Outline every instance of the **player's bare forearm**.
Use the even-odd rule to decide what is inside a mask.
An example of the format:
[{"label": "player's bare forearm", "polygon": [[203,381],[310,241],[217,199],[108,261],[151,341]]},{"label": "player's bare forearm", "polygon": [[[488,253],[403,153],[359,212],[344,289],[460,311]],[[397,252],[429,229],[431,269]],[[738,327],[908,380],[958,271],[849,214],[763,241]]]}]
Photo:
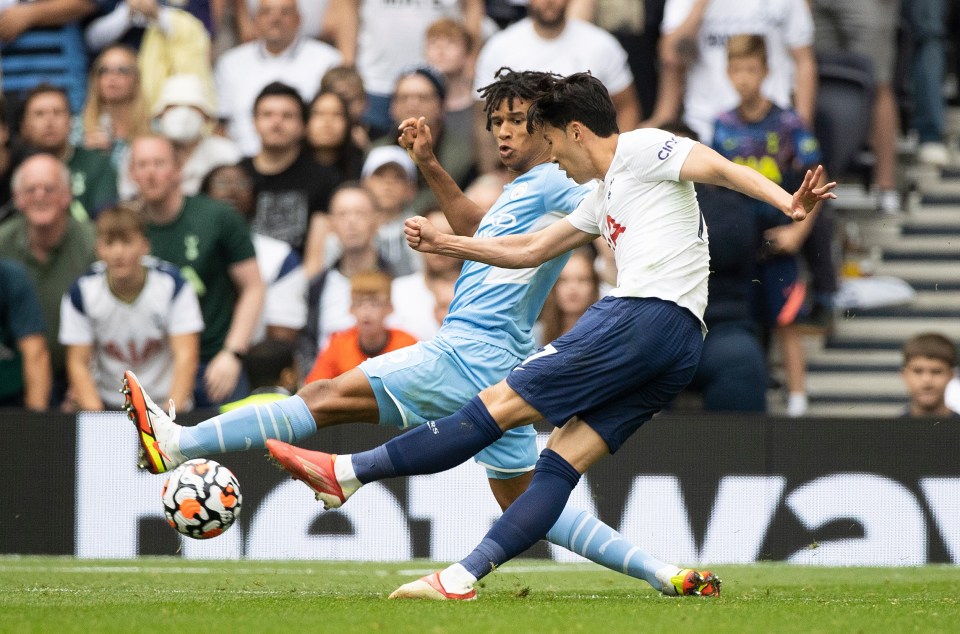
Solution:
[{"label": "player's bare forearm", "polygon": [[417,163],[427,183],[437,200],[442,211],[456,234],[464,236],[473,236],[485,214],[484,210],[466,196],[453,179],[443,168],[438,161],[435,159],[427,163]]},{"label": "player's bare forearm", "polygon": [[170,343],[173,360],[173,378],[170,390],[169,398],[182,406],[193,402],[193,392],[199,365],[200,333],[188,333],[170,336]]},{"label": "player's bare forearm", "polygon": [[546,228],[535,233],[483,238],[473,238],[439,233],[427,220],[420,216],[406,220],[405,229],[408,244],[417,251],[428,252],[480,262],[503,268],[529,268],[534,267],[563,253],[590,242],[596,236],[578,230],[565,220],[561,220]]}]

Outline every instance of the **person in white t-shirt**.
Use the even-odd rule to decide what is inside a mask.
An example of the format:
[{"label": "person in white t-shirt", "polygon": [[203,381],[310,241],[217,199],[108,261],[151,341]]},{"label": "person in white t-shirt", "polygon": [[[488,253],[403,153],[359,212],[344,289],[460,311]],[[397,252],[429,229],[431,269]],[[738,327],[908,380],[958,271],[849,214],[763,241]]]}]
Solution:
[{"label": "person in white t-shirt", "polygon": [[247,156],[256,155],[260,149],[260,139],[254,127],[253,110],[256,97],[264,87],[273,82],[280,82],[294,87],[305,101],[312,100],[326,71],[340,64],[342,59],[340,53],[328,44],[300,35],[298,30],[301,22],[296,0],[261,0],[254,22],[258,39],[225,51],[217,61],[214,71],[219,117],[226,122],[229,135]]},{"label": "person in white t-shirt", "polygon": [[[551,146],[551,157],[575,182],[603,181],[569,216],[535,233],[483,238],[439,234],[422,216],[406,223],[409,244],[418,251],[441,253],[508,268],[528,268],[601,237],[614,249],[619,275],[616,289],[590,307],[571,330],[530,356],[499,383],[483,391],[455,414],[429,423],[364,453],[335,455],[309,452],[310,464],[320,470],[310,483],[329,508],[339,506],[364,484],[386,478],[443,471],[457,465],[516,426],[544,420],[556,427],[537,463],[531,484],[494,524],[478,547],[458,564],[400,587],[390,597],[466,600],[476,598],[475,582],[541,539],[557,519],[582,474],[602,456],[617,451],[624,441],[679,393],[695,374],[703,342],[709,260],[706,230],[692,182],[703,182],[733,188],[770,204],[795,220],[801,220],[832,194],[833,183],[815,188],[823,169],[810,170],[793,196],[753,170],[730,162],[705,145],[653,128],[618,134],[616,112],[603,83],[586,72],[558,80],[533,102],[531,129],[541,131]],[[665,565],[655,573],[665,586],[673,585],[678,594],[719,595],[720,581],[714,574]],[[283,443],[268,441],[271,456],[278,457]]]},{"label": "person in white t-shirt", "polygon": [[[714,122],[718,114],[734,109],[740,100],[727,75],[726,41],[731,35],[755,34],[764,36],[767,46],[769,72],[762,89],[765,96],[782,108],[793,107],[808,125],[812,125],[816,90],[816,64],[813,47],[815,29],[807,0],[739,0],[735,2],[716,0],[667,0],[661,31],[661,69],[657,101],[654,111],[642,125],[646,127],[659,127],[675,122],[683,105],[683,120],[698,136],[701,142],[709,145],[712,139]],[[682,42],[681,49],[696,57],[684,65],[676,47]]]},{"label": "person in white t-shirt", "polygon": [[[515,69],[550,72],[562,75],[589,71],[602,82],[609,92],[617,112],[617,125],[624,131],[636,128],[641,115],[633,77],[628,64],[626,51],[611,34],[586,21],[565,17],[569,0],[528,0],[528,17],[490,37],[482,48],[478,57],[474,77],[475,92],[492,81],[500,67],[511,67]],[[475,134],[481,172],[486,173],[499,168],[496,147],[486,142],[488,132],[486,115],[481,101],[477,101],[474,110]]]},{"label": "person in white t-shirt", "polygon": [[144,382],[150,384],[164,400],[173,399],[182,409],[191,410],[193,389],[199,361],[199,338],[204,326],[196,294],[174,265],[151,256],[142,216],[133,208],[121,206],[104,210],[97,218],[96,248],[99,259],[88,272],[76,280],[62,299],[59,340],[66,348],[69,393],[77,409],[98,411],[123,406],[124,396],[116,390],[116,377],[121,376],[126,368],[134,367]]}]

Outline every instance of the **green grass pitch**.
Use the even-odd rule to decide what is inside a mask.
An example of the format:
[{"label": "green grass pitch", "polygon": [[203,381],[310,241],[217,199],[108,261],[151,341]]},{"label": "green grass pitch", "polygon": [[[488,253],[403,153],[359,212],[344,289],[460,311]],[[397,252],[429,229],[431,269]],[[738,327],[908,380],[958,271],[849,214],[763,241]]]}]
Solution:
[{"label": "green grass pitch", "polygon": [[437,568],[426,561],[382,564],[338,562],[185,561],[175,558],[145,558],[128,561],[97,561],[47,557],[0,557],[0,632],[177,632],[321,632],[510,633],[542,632],[615,634],[622,632],[931,632],[960,630],[960,568],[949,566],[906,568],[817,568],[772,564],[713,567],[725,582],[721,598],[663,598],[646,584],[587,564],[560,565],[528,560],[513,561],[481,583],[478,601],[467,603],[388,601],[385,596],[400,584]]}]

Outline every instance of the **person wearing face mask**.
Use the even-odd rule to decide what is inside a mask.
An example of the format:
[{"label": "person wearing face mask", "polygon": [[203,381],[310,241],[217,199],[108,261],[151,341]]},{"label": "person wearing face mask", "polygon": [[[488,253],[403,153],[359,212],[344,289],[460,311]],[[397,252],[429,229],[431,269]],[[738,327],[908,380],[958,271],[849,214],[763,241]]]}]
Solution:
[{"label": "person wearing face mask", "polygon": [[[243,157],[239,147],[231,140],[212,133],[215,110],[201,77],[189,74],[179,74],[167,78],[153,112],[154,116],[153,123],[155,130],[172,141],[175,147],[178,161],[182,168],[182,190],[185,195],[194,195],[198,193],[204,176],[218,166],[236,164]],[[125,172],[121,178],[121,197],[128,198],[136,195],[136,187]]]}]

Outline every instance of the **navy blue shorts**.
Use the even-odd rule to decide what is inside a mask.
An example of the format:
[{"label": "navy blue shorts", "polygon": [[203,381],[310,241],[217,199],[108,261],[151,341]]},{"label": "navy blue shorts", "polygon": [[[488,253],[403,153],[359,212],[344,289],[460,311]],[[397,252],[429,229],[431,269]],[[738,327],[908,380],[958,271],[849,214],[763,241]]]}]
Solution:
[{"label": "navy blue shorts", "polygon": [[556,427],[561,427],[574,416],[581,418],[605,440],[611,453],[616,452],[626,439],[685,388],[695,374],[703,345],[702,325],[691,312],[671,302],[653,298],[627,298],[605,297],[589,308],[571,330],[529,357],[506,377],[507,384]]}]

